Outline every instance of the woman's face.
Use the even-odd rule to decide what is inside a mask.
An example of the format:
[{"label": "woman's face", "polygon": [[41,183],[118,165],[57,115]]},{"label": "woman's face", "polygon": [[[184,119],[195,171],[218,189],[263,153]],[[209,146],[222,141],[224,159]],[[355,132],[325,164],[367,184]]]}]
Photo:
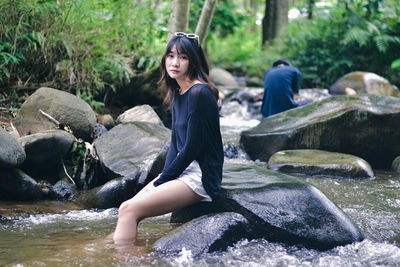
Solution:
[{"label": "woman's face", "polygon": [[181,79],[185,79],[186,77],[189,66],[189,60],[187,55],[185,54],[178,54],[177,50],[175,45],[171,48],[171,52],[167,54],[165,61],[166,69],[169,76],[173,79],[179,80]]}]

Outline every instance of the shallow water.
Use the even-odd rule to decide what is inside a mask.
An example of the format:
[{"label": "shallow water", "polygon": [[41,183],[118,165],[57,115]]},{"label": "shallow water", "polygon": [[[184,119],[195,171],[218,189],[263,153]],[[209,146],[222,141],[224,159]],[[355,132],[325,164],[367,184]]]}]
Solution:
[{"label": "shallow water", "polygon": [[[117,218],[117,209],[87,210],[70,203],[47,201],[31,203],[18,203],[0,202],[0,251],[0,266],[322,266],[400,266],[400,176],[387,172],[375,171],[376,178],[365,180],[299,176],[318,188],[346,212],[364,233],[366,237],[365,241],[322,252],[315,250],[269,242],[263,239],[253,240],[242,240],[225,252],[206,254],[194,258],[189,251],[184,250],[176,255],[160,255],[151,251],[151,246],[156,240],[176,227],[169,223],[170,214],[144,220],[139,226],[138,239],[134,247],[116,248],[109,241],[108,235],[114,230]],[[241,130],[254,126],[258,123],[259,117],[246,107],[233,103],[224,105],[221,121],[224,144],[237,146]],[[238,150],[237,159],[226,159],[227,166],[233,161],[247,161],[246,156]]]}]

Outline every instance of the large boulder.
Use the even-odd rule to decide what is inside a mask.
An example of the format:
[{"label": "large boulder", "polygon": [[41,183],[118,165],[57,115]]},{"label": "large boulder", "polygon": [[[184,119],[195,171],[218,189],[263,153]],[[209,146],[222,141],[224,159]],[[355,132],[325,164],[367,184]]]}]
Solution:
[{"label": "large boulder", "polygon": [[76,96],[66,92],[46,87],[42,87],[35,91],[22,105],[15,119],[14,124],[21,136],[42,132],[48,130],[56,129],[56,124],[51,120],[40,112],[39,110],[41,110],[56,120],[60,123],[69,127],[77,138],[81,138],[87,141],[92,139],[92,134],[96,120],[96,115],[90,106],[83,100]]},{"label": "large boulder", "polygon": [[26,157],[26,154],[24,150],[17,140],[1,127],[0,128],[0,168],[9,168],[16,167],[22,164]]},{"label": "large boulder", "polygon": [[137,121],[141,121],[153,123],[161,125],[163,125],[162,121],[161,120],[155,111],[148,105],[139,105],[141,106],[136,106],[126,111],[122,114],[117,117],[117,123],[125,123]]},{"label": "large boulder", "polygon": [[336,205],[315,187],[294,177],[266,169],[266,164],[258,164],[251,162],[240,162],[230,160],[224,166],[224,172],[222,190],[219,197],[211,203],[199,203],[174,212],[171,217],[171,222],[182,223],[205,214],[219,212],[234,212],[243,215],[252,227],[249,235],[241,238],[263,238],[272,242],[281,242],[292,245],[300,245],[323,250],[364,240],[363,234],[354,222]]},{"label": "large boulder", "polygon": [[212,68],[209,76],[211,81],[216,85],[224,86],[229,87],[239,87],[239,85],[232,74],[229,72],[223,69],[219,68]]},{"label": "large boulder", "polygon": [[389,168],[394,158],[400,154],[400,131],[396,128],[400,123],[400,98],[368,94],[362,95],[336,96],[301,107],[289,110],[269,117],[262,120],[259,125],[241,133],[240,144],[252,160],[268,161],[273,154],[281,150],[298,149],[314,149],[351,154],[362,158],[368,162],[375,168]]},{"label": "large boulder", "polygon": [[43,195],[42,190],[39,184],[35,180],[19,169],[14,168],[12,169],[0,169],[0,199],[3,200],[29,201],[33,201],[37,200],[42,199]]},{"label": "large boulder", "polygon": [[247,220],[242,215],[235,213],[222,213],[212,215],[204,216],[193,220],[177,228],[165,236],[155,242],[153,245],[154,251],[171,254],[172,253],[178,254],[184,249],[190,250],[193,257],[203,253],[209,253],[217,251],[224,251],[230,246],[231,246],[245,237],[250,235],[251,230],[251,226]]},{"label": "large boulder", "polygon": [[374,174],[372,169],[368,162],[356,156],[346,154],[312,149],[299,149],[297,150],[286,150],[277,152],[271,156],[268,162],[268,166],[271,170],[287,173],[292,173],[306,175],[331,176],[349,178],[373,178]]},{"label": "large boulder", "polygon": [[61,160],[67,153],[70,149],[74,141],[74,137],[68,132],[61,130],[51,130],[34,134],[33,134],[19,138],[19,141],[26,153],[26,159],[22,165],[21,169],[33,176],[39,176],[43,174],[47,176],[51,176],[58,172],[61,165]]},{"label": "large boulder", "polygon": [[384,78],[374,73],[357,71],[356,72],[352,72],[343,76],[331,86],[329,90],[331,94],[337,95],[341,95],[345,94],[345,89],[350,88],[354,89],[358,94],[363,93],[375,94],[389,96],[400,97],[400,93],[399,89]]},{"label": "large boulder", "polygon": [[144,184],[159,174],[162,170],[168,148],[170,137],[170,130],[163,126],[154,123],[138,122],[131,122],[133,123],[119,124],[106,133],[96,139],[94,145],[101,164],[104,168],[109,178],[126,177],[137,180],[138,184]]}]

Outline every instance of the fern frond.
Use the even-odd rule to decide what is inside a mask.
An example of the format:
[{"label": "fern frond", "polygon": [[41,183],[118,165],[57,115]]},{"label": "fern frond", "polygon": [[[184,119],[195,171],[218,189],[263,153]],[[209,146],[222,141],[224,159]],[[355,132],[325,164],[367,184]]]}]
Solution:
[{"label": "fern frond", "polygon": [[375,36],[374,39],[375,44],[379,52],[384,53],[386,53],[388,49],[390,44],[400,44],[400,38],[396,36],[384,35],[378,35],[380,36]]},{"label": "fern frond", "polygon": [[364,30],[361,28],[357,26],[354,26],[346,33],[342,42],[342,43],[346,45],[350,44],[354,42],[360,45],[361,47],[367,44],[370,37],[371,36],[369,32]]}]

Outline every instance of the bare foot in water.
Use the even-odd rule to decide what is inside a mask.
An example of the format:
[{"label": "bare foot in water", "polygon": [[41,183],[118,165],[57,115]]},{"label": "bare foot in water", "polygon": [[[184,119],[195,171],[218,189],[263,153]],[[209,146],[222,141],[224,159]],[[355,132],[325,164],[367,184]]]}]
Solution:
[{"label": "bare foot in water", "polygon": [[135,245],[135,241],[130,239],[114,241],[113,239],[114,233],[110,233],[104,240],[104,242],[109,248],[113,248],[117,250],[121,257],[122,256],[138,256],[149,253],[151,251],[149,247],[143,246],[139,246]]}]

